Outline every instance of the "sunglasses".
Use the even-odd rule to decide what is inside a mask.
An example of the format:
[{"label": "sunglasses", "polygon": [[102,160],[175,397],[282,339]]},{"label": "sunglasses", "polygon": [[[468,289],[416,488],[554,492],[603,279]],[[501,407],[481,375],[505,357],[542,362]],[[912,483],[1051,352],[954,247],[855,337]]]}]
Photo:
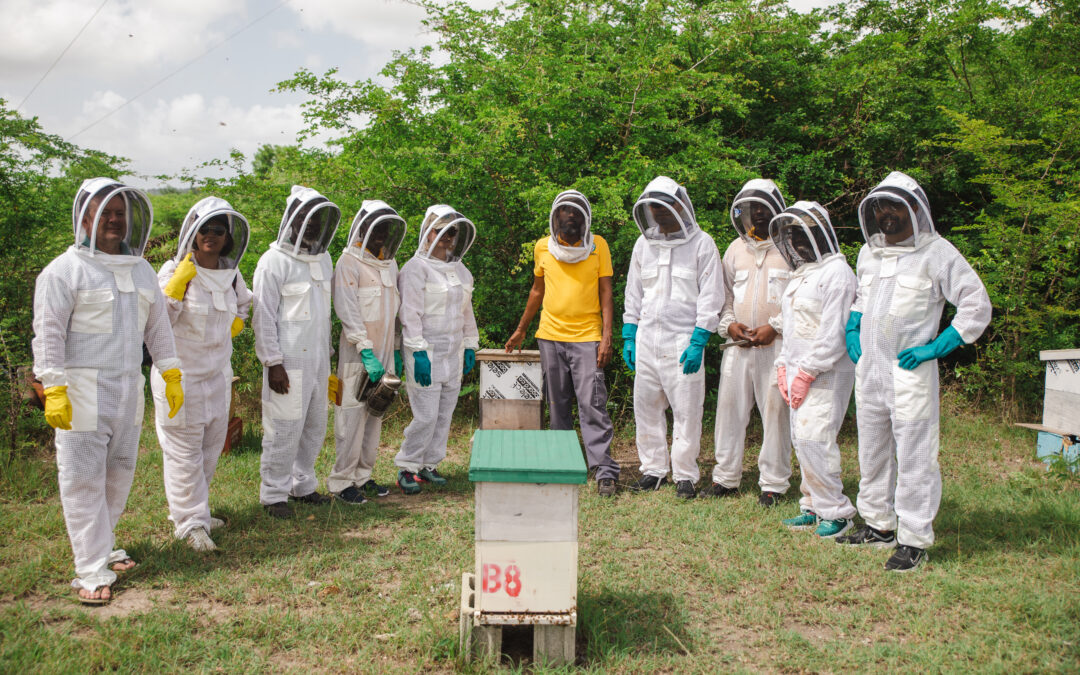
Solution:
[{"label": "sunglasses", "polygon": [[228,230],[226,226],[219,224],[204,224],[199,228],[198,233],[201,235],[207,235],[222,236],[226,234]]}]

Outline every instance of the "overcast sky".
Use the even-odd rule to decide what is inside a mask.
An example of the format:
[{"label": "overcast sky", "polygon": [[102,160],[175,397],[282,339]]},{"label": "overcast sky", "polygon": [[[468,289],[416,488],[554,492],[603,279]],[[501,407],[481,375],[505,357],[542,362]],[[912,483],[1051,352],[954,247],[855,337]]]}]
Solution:
[{"label": "overcast sky", "polygon": [[[145,188],[160,185],[157,174],[173,174],[214,158],[225,158],[234,147],[250,158],[262,143],[291,144],[302,126],[299,94],[269,91],[303,65],[319,74],[331,67],[340,68],[339,76],[349,81],[374,77],[395,50],[433,43],[433,35],[424,32],[422,10],[401,0],[107,0],[61,0],[0,0],[0,97],[26,117],[37,116],[45,130],[86,147],[129,158],[136,178],[130,182]],[[147,93],[138,94],[216,45],[221,45]],[[70,42],[71,47],[28,99],[27,94]],[[793,0],[790,4],[801,11],[828,3],[819,0]],[[82,130],[129,100],[125,107],[88,130]],[[496,0],[472,0],[474,6],[493,6]]]}]

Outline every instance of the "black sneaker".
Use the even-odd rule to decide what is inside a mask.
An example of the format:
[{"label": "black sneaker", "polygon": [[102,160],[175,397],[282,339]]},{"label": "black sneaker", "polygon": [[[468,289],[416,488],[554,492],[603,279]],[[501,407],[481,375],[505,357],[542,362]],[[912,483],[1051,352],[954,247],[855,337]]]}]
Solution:
[{"label": "black sneaker", "polygon": [[686,480],[682,480],[676,482],[676,496],[681,499],[689,500],[695,498],[697,494],[695,487],[692,481]]},{"label": "black sneaker", "polygon": [[366,496],[383,497],[388,496],[390,492],[389,488],[378,484],[372,479],[369,480],[358,487]]},{"label": "black sneaker", "polygon": [[367,502],[362,491],[354,485],[351,485],[335,495],[337,498],[347,503],[357,505],[363,504]]},{"label": "black sneaker", "polygon": [[738,488],[729,488],[717,483],[712,483],[710,487],[704,489],[701,493],[702,496],[711,497],[722,497],[735,496],[738,492]]},{"label": "black sneaker", "polygon": [[331,497],[322,494],[316,491],[314,491],[306,495],[295,497],[297,496],[290,496],[289,500],[315,505],[319,505],[326,504],[332,501]]},{"label": "black sneaker", "polygon": [[924,549],[903,545],[899,545],[883,567],[887,571],[891,571],[902,573],[911,571],[922,564],[928,559],[928,555]]},{"label": "black sneaker", "polygon": [[263,506],[264,510],[272,517],[280,519],[290,519],[294,517],[294,512],[288,504],[287,502],[279,502]]},{"label": "black sneaker", "polygon": [[659,477],[655,476],[645,475],[634,484],[631,486],[631,490],[636,492],[657,490],[662,486],[666,484],[667,480],[666,476]]},{"label": "black sneaker", "polygon": [[856,546],[861,546],[867,548],[880,548],[884,549],[896,547],[896,542],[895,533],[891,531],[883,531],[877,530],[867,525],[865,525],[852,533],[841,536],[835,538],[836,543],[843,545]]},{"label": "black sneaker", "polygon": [[599,496],[604,497],[613,497],[616,492],[616,481],[611,478],[603,478],[597,480],[597,491]]},{"label": "black sneaker", "polygon": [[759,495],[758,502],[759,505],[765,508],[770,508],[776,506],[782,499],[783,495],[780,493],[768,491],[764,491]]}]

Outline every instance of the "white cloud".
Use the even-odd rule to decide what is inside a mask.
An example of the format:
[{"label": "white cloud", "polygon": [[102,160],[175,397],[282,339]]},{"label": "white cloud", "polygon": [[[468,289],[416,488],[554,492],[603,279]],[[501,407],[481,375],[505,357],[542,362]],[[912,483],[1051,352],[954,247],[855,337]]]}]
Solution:
[{"label": "white cloud", "polygon": [[339,33],[382,49],[402,49],[422,43],[420,37],[423,27],[420,23],[425,15],[423,8],[403,0],[364,0],[357,2],[342,2],[338,0],[294,0],[289,6],[295,11],[304,27],[318,31],[330,31]]}]

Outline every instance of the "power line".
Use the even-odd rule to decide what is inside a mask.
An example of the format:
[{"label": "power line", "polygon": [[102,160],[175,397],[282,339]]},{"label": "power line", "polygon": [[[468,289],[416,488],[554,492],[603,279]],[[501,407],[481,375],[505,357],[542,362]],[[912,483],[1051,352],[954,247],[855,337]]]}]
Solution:
[{"label": "power line", "polygon": [[87,20],[76,34],[62,51],[16,108],[15,113],[19,110],[52,71],[75,42],[81,35],[109,0],[104,0],[91,17]]},{"label": "power line", "polygon": [[229,35],[223,40],[182,65],[144,89],[134,96],[69,137],[65,140],[70,141],[107,119],[117,112],[163,83],[181,72],[197,61],[201,59],[266,18],[271,14],[292,0],[283,0],[269,10],[238,30]]}]

